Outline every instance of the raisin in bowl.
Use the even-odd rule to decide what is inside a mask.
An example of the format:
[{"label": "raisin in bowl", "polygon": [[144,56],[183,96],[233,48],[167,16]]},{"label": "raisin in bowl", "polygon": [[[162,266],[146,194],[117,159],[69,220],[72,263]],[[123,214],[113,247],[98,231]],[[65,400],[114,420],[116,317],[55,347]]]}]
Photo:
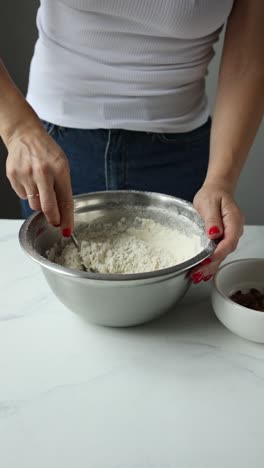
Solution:
[{"label": "raisin in bowl", "polygon": [[234,333],[246,339],[260,343],[264,343],[264,259],[251,258],[253,259],[242,259],[224,264],[218,271],[214,279],[212,293],[212,303],[215,314],[225,327]]}]

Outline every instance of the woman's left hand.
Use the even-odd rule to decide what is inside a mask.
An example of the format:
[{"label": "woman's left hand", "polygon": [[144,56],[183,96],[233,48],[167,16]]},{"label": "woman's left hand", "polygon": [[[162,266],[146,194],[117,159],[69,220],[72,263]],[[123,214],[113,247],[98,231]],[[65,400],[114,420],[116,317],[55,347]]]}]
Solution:
[{"label": "woman's left hand", "polygon": [[234,199],[232,191],[224,184],[214,185],[205,182],[202,187],[196,195],[193,202],[194,206],[204,220],[207,234],[209,238],[215,240],[220,239],[216,249],[211,258],[206,260],[192,270],[191,275],[192,280],[195,284],[200,282],[209,280],[216,272],[220,264],[225,258],[229,254],[235,250],[237,246],[240,237],[243,233],[244,218]]}]

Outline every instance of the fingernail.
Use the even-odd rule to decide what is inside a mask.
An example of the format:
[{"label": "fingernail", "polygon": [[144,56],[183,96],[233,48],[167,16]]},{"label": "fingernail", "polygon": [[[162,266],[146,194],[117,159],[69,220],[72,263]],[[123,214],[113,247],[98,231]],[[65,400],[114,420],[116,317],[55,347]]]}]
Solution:
[{"label": "fingernail", "polygon": [[67,228],[66,228],[62,230],[62,233],[65,238],[66,236],[66,238],[71,236],[71,229]]},{"label": "fingernail", "polygon": [[209,235],[218,234],[220,233],[220,231],[218,227],[216,226],[214,226],[210,228],[209,231]]},{"label": "fingernail", "polygon": [[207,258],[201,262],[200,265],[204,265],[208,264],[212,262],[211,258]]},{"label": "fingernail", "polygon": [[200,278],[193,279],[193,283],[196,284],[200,283],[203,279],[202,275]]},{"label": "fingernail", "polygon": [[208,281],[212,278],[213,274],[212,276],[211,274],[203,278],[204,281]]},{"label": "fingernail", "polygon": [[199,280],[199,281],[203,279],[203,273],[198,271],[198,272],[195,273],[191,275],[191,279],[195,282]]}]

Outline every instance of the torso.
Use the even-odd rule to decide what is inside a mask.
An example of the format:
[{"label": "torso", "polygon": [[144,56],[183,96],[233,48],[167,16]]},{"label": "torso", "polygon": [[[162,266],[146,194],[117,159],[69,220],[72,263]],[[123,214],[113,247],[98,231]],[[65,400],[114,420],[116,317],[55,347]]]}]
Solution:
[{"label": "torso", "polygon": [[39,37],[31,67],[30,81],[28,99],[41,117],[61,125],[84,128],[124,128],[135,130],[176,132],[189,131],[203,124],[208,119],[208,110],[204,88],[204,80],[208,65],[213,55],[213,46],[225,21],[232,8],[233,0],[57,0],[42,0],[38,15]]}]

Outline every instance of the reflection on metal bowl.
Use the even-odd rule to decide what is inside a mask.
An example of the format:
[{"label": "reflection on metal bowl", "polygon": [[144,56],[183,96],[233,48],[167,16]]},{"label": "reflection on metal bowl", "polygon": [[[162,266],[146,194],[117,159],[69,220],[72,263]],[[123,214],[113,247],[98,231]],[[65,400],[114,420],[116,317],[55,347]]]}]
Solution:
[{"label": "reflection on metal bowl", "polygon": [[188,273],[190,269],[212,254],[215,248],[215,243],[207,238],[202,220],[191,204],[183,200],[163,194],[131,191],[111,191],[86,194],[74,197],[75,222],[91,222],[96,220],[112,222],[123,217],[133,219],[137,216],[152,219],[157,222],[184,232],[190,232],[198,234],[201,240],[201,251],[194,257],[182,263],[163,270],[146,273],[121,275],[115,274],[108,275],[72,270],[53,263],[45,258],[45,253],[60,237],[59,229],[55,229],[47,223],[43,214],[39,213],[34,214],[23,223],[19,235],[20,244],[25,252],[40,265],[48,283],[54,293],[62,303],[74,312],[83,316],[89,321],[100,325],[120,327],[136,325],[154,319],[173,307],[186,292],[190,284]]}]

